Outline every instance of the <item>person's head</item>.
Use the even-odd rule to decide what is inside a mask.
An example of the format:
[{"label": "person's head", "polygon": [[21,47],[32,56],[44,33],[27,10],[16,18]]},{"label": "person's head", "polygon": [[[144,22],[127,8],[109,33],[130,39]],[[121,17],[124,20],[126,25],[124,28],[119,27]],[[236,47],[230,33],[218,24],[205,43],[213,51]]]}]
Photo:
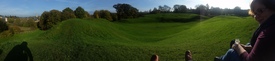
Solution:
[{"label": "person's head", "polygon": [[262,23],[270,17],[268,16],[270,16],[274,13],[275,9],[275,5],[274,7],[275,0],[253,0],[250,6],[251,10],[251,11],[253,14],[255,19],[260,23]]},{"label": "person's head", "polygon": [[158,55],[155,54],[154,56],[153,54],[150,61],[158,61],[159,58]]},{"label": "person's head", "polygon": [[24,41],[24,42],[21,43],[21,47],[23,48],[27,47],[28,43]]}]

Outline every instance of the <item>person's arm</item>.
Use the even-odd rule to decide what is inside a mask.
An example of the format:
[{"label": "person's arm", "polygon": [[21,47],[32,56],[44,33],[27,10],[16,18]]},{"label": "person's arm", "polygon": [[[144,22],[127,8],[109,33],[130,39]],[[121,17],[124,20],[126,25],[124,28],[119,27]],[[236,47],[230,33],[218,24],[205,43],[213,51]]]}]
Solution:
[{"label": "person's arm", "polygon": [[241,44],[241,45],[247,52],[251,52],[252,48],[252,46],[251,45],[247,46],[249,45],[245,45]]},{"label": "person's arm", "polygon": [[[239,50],[237,51],[241,53],[241,51],[244,51],[250,52],[252,48],[251,45],[247,44],[246,45],[242,44],[241,45],[238,39],[234,39],[236,40],[232,40],[230,44],[231,44],[231,48],[235,49],[233,50]],[[236,45],[238,45],[242,46],[240,47]],[[242,48],[242,49],[241,50],[241,48]],[[243,49],[244,49],[245,50],[243,50]]]},{"label": "person's arm", "polygon": [[242,44],[233,44],[233,48],[236,52],[237,50],[237,52],[240,56],[241,54],[246,52],[246,50],[240,45]]},{"label": "person's arm", "polygon": [[[262,31],[261,32],[258,36],[256,41],[250,53],[249,53],[245,51],[241,51],[244,49],[239,47],[239,45],[236,49],[236,51],[240,51],[238,52],[240,55],[240,59],[242,59],[244,61],[275,61],[275,54],[274,56],[275,52],[274,53],[275,49],[274,46],[275,46],[274,42],[275,44],[275,29],[272,28],[275,28],[275,26],[271,26],[273,27],[270,27]],[[239,50],[237,49],[240,48]]]}]

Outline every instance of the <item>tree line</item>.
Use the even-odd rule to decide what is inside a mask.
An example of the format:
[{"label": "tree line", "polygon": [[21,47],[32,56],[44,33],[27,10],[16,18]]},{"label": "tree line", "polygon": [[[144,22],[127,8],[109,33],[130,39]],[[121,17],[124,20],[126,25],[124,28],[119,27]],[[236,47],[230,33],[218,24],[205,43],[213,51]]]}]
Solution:
[{"label": "tree line", "polygon": [[65,20],[73,18],[78,18],[82,19],[85,18],[90,17],[90,14],[81,7],[80,6],[78,7],[73,11],[71,8],[68,7],[63,10],[61,11],[63,12],[54,9],[50,11],[45,11],[41,14],[40,19],[41,20],[37,23],[37,27],[41,30],[47,30],[49,29],[58,23],[64,20]]},{"label": "tree line", "polygon": [[206,16],[211,16],[224,15],[228,15],[243,16],[249,16],[248,14],[248,10],[242,10],[241,7],[236,6],[236,7],[232,9],[226,8],[223,9],[218,7],[209,7],[209,5],[208,4],[204,5],[202,4],[196,5],[194,9],[190,8],[188,8],[184,5],[179,5],[177,4],[173,6],[173,9],[172,11],[172,7],[166,6],[168,5],[158,6],[158,8],[154,7],[156,8],[153,8],[153,10],[151,9],[148,11],[144,11],[150,13],[150,14],[165,13],[193,13]]},{"label": "tree line", "polygon": [[74,10],[73,10],[68,7],[61,11],[55,10],[54,9],[50,11],[44,11],[41,15],[40,20],[37,24],[37,27],[41,30],[47,30],[51,28],[58,23],[68,19],[75,18],[81,18],[79,19],[88,18],[101,18],[106,19],[110,21],[120,21],[121,19],[136,18],[137,18],[139,14],[138,9],[134,7],[129,4],[119,4],[121,3],[113,5],[113,9],[114,8],[116,9],[116,13],[111,13],[110,11],[106,10],[98,10],[94,11],[93,15],[91,15],[81,7],[80,6],[78,7]]},{"label": "tree line", "polygon": [[229,15],[244,16],[248,16],[248,10],[241,10],[241,8],[237,6],[233,9],[229,9],[227,8],[223,9],[218,7],[209,7],[209,4],[203,5],[204,4],[196,5],[194,9],[190,8],[186,8],[188,7],[185,5],[181,5],[177,4],[172,7],[167,6],[169,5],[158,6],[158,8],[154,7],[152,11],[151,8],[149,11],[139,12],[139,10],[129,4],[121,4],[119,3],[112,6],[116,9],[116,13],[111,13],[110,11],[106,10],[95,10],[93,14],[94,15],[91,15],[81,7],[80,6],[74,10],[73,10],[68,7],[61,11],[56,10],[46,11],[41,14],[40,22],[37,25],[39,29],[44,30],[50,29],[53,25],[56,25],[57,23],[62,21],[65,20],[73,18],[81,18],[79,19],[88,18],[101,18],[106,19],[110,21],[123,21],[122,19],[136,18],[147,14],[151,14],[166,13],[192,13],[201,15],[206,16],[210,16],[225,15]]},{"label": "tree line", "polygon": [[[106,19],[110,21],[125,21],[121,19],[124,19],[135,18],[148,14],[168,13],[193,13],[205,16],[210,16],[225,15],[229,15],[244,16],[248,16],[248,10],[241,10],[240,6],[239,8],[238,6],[233,9],[229,9],[227,8],[223,9],[218,7],[209,7],[209,5],[208,4],[204,5],[201,4],[196,6],[194,9],[190,8],[186,8],[188,7],[185,5],[181,5],[177,4],[172,7],[167,6],[169,5],[158,6],[158,8],[155,7],[155,8],[148,10],[150,11],[139,12],[139,10],[129,4],[121,4],[119,3],[112,6],[114,7],[112,8],[116,9],[116,13],[111,13],[110,11],[106,10],[98,10],[94,11],[93,15],[91,15],[81,7],[80,6],[73,10],[72,9],[68,7],[64,9],[61,11],[53,9],[53,10],[48,11],[44,11],[41,15],[39,19],[40,20],[37,24],[37,28],[38,28],[41,30],[47,30],[51,28],[58,23],[68,19],[75,18],[81,18],[79,19],[88,18],[101,18]],[[3,22],[2,24],[4,24]]]}]

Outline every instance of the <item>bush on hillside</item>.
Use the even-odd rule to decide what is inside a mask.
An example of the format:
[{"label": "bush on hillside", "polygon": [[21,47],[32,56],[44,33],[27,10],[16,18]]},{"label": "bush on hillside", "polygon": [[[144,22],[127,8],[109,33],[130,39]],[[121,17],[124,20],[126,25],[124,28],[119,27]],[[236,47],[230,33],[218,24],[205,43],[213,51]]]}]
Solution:
[{"label": "bush on hillside", "polygon": [[131,18],[135,18],[139,16],[138,15],[139,10],[138,9],[134,7],[129,4],[122,4],[118,3],[120,4],[116,4],[112,6],[116,9],[117,12],[118,20]]},{"label": "bush on hillside", "polygon": [[32,30],[33,30],[37,29],[36,22],[35,23],[34,19],[29,19],[23,22],[23,27],[28,27]]},{"label": "bush on hillside", "polygon": [[79,19],[88,18],[92,18],[88,12],[83,9],[83,8],[79,6],[79,8],[78,6],[74,12],[72,9],[68,8],[66,8],[61,12],[57,10],[51,10],[50,12],[46,11],[41,14],[40,21],[36,24],[37,28],[39,28],[41,30],[47,30],[51,28],[58,23],[63,21],[64,20],[70,19],[73,18],[81,18]]},{"label": "bush on hillside", "polygon": [[76,18],[76,17],[73,10],[68,7],[63,10],[62,11],[62,15],[61,19],[64,20],[71,19],[72,18]]},{"label": "bush on hillside", "polygon": [[102,18],[106,19],[110,21],[114,21],[113,20],[112,16],[110,12],[111,11],[105,10],[96,11],[98,10],[95,11],[93,16],[96,18]]},{"label": "bush on hillside", "polygon": [[116,13],[111,13],[111,14],[113,21],[117,21],[118,19],[118,17]]},{"label": "bush on hillside", "polygon": [[99,17],[100,15],[98,10],[95,10],[93,14],[94,18],[101,18]]},{"label": "bush on hillside", "polygon": [[81,19],[86,18],[86,14],[87,15],[85,11],[82,7],[78,6],[80,7],[77,7],[75,11],[74,12],[74,13],[76,17]]},{"label": "bush on hillside", "polygon": [[28,19],[30,20],[26,20],[23,24],[23,27],[35,27],[36,26],[35,23],[34,19]]},{"label": "bush on hillside", "polygon": [[51,10],[50,13],[50,15],[48,19],[54,24],[57,24],[57,22],[61,22],[62,21],[61,16],[61,12],[57,10]]},{"label": "bush on hillside", "polygon": [[12,18],[8,18],[8,23],[14,23],[15,20]]},{"label": "bush on hillside", "polygon": [[11,21],[9,20],[13,21],[13,25],[22,26],[24,25],[22,24],[20,18],[12,18],[8,20]]},{"label": "bush on hillside", "polygon": [[41,14],[41,17],[39,22],[37,23],[37,27],[41,30],[47,30],[51,28],[53,26],[57,24],[57,23],[62,21],[61,16],[61,12],[57,10],[52,10],[49,12],[46,11]]},{"label": "bush on hillside", "polygon": [[90,12],[85,11],[85,18],[92,18],[92,16],[88,13]]},{"label": "bush on hillside", "polygon": [[51,13],[46,11],[42,13],[40,20],[37,24],[37,27],[41,30],[46,30],[52,27],[53,25],[52,21],[50,19],[49,21],[50,14]]},{"label": "bush on hillside", "polygon": [[18,26],[12,26],[8,28],[10,29],[5,31],[4,30],[1,34],[0,32],[0,37],[8,37],[13,36],[13,35],[18,33],[23,32]]}]

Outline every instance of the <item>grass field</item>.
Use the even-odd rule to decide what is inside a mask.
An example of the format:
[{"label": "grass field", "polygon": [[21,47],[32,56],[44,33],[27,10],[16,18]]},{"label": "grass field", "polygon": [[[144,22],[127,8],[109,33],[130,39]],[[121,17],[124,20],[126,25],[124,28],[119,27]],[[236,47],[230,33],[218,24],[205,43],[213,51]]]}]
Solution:
[{"label": "grass field", "polygon": [[[218,16],[205,20],[200,20],[189,22],[159,22],[155,17],[161,16],[165,14],[159,14],[157,15],[146,15],[145,17],[134,19],[130,19],[126,22],[110,22],[104,19],[85,19],[87,20],[79,19],[72,19],[64,21],[60,23],[53,28],[49,30],[45,31],[37,30],[26,33],[17,34],[12,37],[0,38],[0,48],[3,52],[0,55],[0,61],[4,60],[4,59],[12,48],[16,45],[24,41],[28,42],[28,46],[31,51],[35,61],[149,61],[152,54],[156,54],[160,55],[159,56],[161,61],[184,61],[184,54],[186,50],[191,50],[193,54],[194,61],[213,61],[214,57],[222,55],[227,51],[229,47],[229,43],[232,39],[239,38],[241,41],[241,43],[247,43],[250,39],[254,31],[258,26],[255,20],[251,18],[247,17],[223,16]],[[166,16],[175,16],[180,14],[170,14]]]}]

